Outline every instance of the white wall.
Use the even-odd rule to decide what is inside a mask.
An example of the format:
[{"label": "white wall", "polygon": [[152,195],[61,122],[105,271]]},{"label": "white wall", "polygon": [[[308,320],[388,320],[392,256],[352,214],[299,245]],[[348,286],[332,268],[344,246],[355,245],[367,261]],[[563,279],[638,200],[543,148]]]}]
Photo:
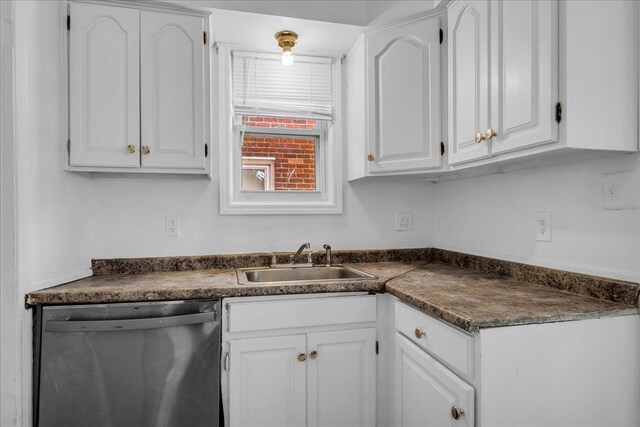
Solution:
[{"label": "white wall", "polygon": [[170,0],[175,3],[191,7],[214,9],[224,9],[277,16],[329,22],[363,26],[385,22],[389,22],[412,14],[419,13],[434,7],[434,1],[428,0],[398,0],[386,1],[378,0],[374,1],[356,0],[343,1],[338,4],[334,0],[324,1],[316,0],[312,1],[304,0],[277,0],[271,1],[261,0],[257,1],[243,0]]},{"label": "white wall", "polygon": [[[330,243],[334,249],[428,247],[432,218],[432,205],[429,195],[429,186],[422,180],[414,178],[373,180],[345,184],[344,215],[219,216],[217,180],[173,178],[167,179],[114,178],[95,177],[94,182],[94,258],[209,254],[266,251],[293,251],[302,243],[309,241],[315,250],[321,249],[323,243]],[[408,211],[414,213],[414,230],[409,232],[394,231],[395,211]],[[181,237],[169,237],[165,235],[165,214],[176,214],[181,216]]]},{"label": "white wall", "polygon": [[[2,283],[2,386],[0,426],[31,425],[31,311],[24,310],[24,294],[32,290],[76,279],[90,274],[91,244],[91,181],[88,177],[63,171],[63,150],[66,133],[65,89],[63,40],[66,3],[59,1],[17,1],[15,7],[15,141],[6,141],[15,145],[14,217],[16,278]],[[1,18],[10,7],[3,3]],[[3,225],[3,244],[6,230]],[[6,135],[3,133],[3,149]],[[3,68],[5,58],[3,45]]]},{"label": "white wall", "polygon": [[18,393],[20,376],[15,370],[15,361],[20,359],[21,347],[14,345],[20,342],[20,309],[17,305],[19,294],[17,282],[15,243],[15,182],[14,93],[14,10],[12,2],[0,2],[0,302],[1,306],[0,315],[0,425],[10,425],[21,410],[21,401]]},{"label": "white wall", "polygon": [[70,173],[63,170],[64,164],[63,156],[67,138],[67,130],[65,56],[63,37],[65,32],[66,3],[61,1],[17,1],[16,5],[17,57],[16,67],[17,131],[17,150],[19,230],[22,247],[20,251],[23,259],[22,273],[25,280],[26,291],[70,280],[90,274],[91,244],[91,201],[92,195],[91,180],[85,175]]},{"label": "white wall", "polygon": [[[635,281],[640,281],[640,210],[604,210],[602,206],[602,174],[612,172],[631,171],[636,188],[636,193],[640,195],[640,154],[622,155],[610,155],[600,159],[570,163],[501,174],[433,184],[433,197],[436,207],[435,220],[437,225],[430,235],[433,244],[437,247],[521,262]],[[552,242],[535,242],[535,224],[534,213],[538,211],[550,211],[552,215]]]}]

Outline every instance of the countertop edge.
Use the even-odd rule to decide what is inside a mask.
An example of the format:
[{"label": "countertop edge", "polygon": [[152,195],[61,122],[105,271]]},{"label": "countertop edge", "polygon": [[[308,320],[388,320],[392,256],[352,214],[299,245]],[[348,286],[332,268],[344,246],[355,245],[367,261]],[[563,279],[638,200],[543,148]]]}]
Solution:
[{"label": "countertop edge", "polygon": [[[140,302],[221,298],[251,296],[259,296],[353,292],[388,293],[409,304],[422,312],[441,320],[468,333],[478,333],[480,329],[594,319],[639,314],[640,310],[636,307],[618,303],[622,307],[609,310],[553,315],[510,317],[473,320],[462,316],[421,298],[416,297],[388,282],[399,279],[404,275],[433,263],[427,261],[414,263],[405,270],[392,276],[366,280],[356,280],[338,283],[329,281],[319,284],[306,284],[296,283],[272,285],[257,285],[253,286],[239,285],[235,287],[221,286],[184,288],[123,291],[119,292],[111,289],[88,291],[61,291],[57,294],[52,292],[40,294],[41,290],[25,294],[25,305],[27,309],[39,305],[88,304],[120,303],[136,301]],[[367,272],[367,263],[345,263],[345,265]],[[235,276],[235,269],[217,270],[221,277]],[[543,286],[536,283],[530,283],[531,286]],[[554,289],[559,292],[568,292],[563,290]],[[106,276],[93,276],[99,278]]]}]

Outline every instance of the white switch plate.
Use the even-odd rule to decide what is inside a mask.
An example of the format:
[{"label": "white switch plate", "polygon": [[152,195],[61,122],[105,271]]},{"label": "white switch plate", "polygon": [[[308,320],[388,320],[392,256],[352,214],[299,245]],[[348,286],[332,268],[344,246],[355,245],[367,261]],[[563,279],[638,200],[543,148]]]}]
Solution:
[{"label": "white switch plate", "polygon": [[412,230],[413,222],[413,216],[411,212],[396,212],[395,217],[395,231],[407,231]]},{"label": "white switch plate", "polygon": [[536,241],[548,242],[552,241],[552,237],[551,232],[552,228],[551,217],[551,212],[536,212],[535,215],[536,237]]},{"label": "white switch plate", "polygon": [[177,215],[166,215],[165,220],[166,236],[180,236],[180,217]]},{"label": "white switch plate", "polygon": [[632,177],[629,171],[621,172],[603,174],[602,189],[603,209],[608,210],[638,209],[638,193],[640,193],[640,185]]}]

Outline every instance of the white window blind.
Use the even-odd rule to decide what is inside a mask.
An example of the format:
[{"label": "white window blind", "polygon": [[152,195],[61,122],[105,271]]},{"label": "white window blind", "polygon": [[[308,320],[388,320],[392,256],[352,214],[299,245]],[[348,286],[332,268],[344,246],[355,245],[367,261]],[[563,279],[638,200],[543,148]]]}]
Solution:
[{"label": "white window blind", "polygon": [[333,116],[333,102],[334,96],[332,59],[294,56],[294,63],[288,67],[282,65],[280,55],[233,52],[233,101],[235,114],[278,116],[331,120]]}]

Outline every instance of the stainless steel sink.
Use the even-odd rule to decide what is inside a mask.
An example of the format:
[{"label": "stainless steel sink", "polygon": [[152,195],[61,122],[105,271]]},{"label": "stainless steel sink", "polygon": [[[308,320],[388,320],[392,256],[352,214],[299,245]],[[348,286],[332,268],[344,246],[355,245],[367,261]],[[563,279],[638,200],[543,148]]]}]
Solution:
[{"label": "stainless steel sink", "polygon": [[334,266],[298,267],[288,267],[268,268],[270,267],[237,269],[237,279],[239,284],[277,283],[288,282],[302,282],[315,283],[327,281],[341,281],[359,279],[377,279],[377,277],[357,270],[352,268],[339,265]]}]

